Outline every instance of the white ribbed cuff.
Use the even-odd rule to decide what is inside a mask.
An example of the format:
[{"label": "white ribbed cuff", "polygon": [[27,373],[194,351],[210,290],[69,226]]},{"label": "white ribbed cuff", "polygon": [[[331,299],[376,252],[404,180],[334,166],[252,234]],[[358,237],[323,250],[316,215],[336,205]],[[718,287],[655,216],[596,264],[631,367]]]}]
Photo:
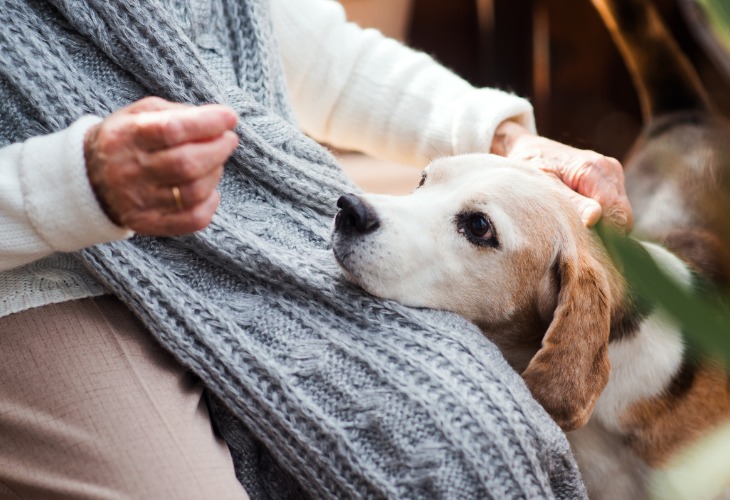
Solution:
[{"label": "white ribbed cuff", "polygon": [[532,105],[526,99],[496,89],[482,88],[474,91],[465,96],[463,101],[456,103],[451,132],[451,140],[454,150],[454,154],[464,154],[490,151],[496,129],[504,120],[512,120],[521,124],[532,132],[536,131]]},{"label": "white ribbed cuff", "polygon": [[20,179],[25,201],[25,209],[35,229],[54,251],[74,251],[93,245],[128,238],[134,233],[130,230],[117,226],[108,219],[99,205],[87,177],[84,155],[84,136],[88,129],[100,122],[102,118],[86,116],[79,119],[67,129],[50,135],[32,138],[24,143],[20,161]]}]

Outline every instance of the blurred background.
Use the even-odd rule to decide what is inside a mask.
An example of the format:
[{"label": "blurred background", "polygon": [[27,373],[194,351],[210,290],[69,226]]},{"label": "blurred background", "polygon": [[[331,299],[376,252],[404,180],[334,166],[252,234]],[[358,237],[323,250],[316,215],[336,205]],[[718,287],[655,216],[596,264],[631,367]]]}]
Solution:
[{"label": "blurred background", "polygon": [[[641,120],[637,97],[629,75],[600,18],[589,0],[340,0],[352,20],[363,26],[379,28],[385,34],[402,40],[412,47],[425,51],[474,85],[497,87],[528,98],[534,104],[539,134],[577,147],[591,149],[621,160],[641,128]],[[722,114],[730,117],[730,78],[721,72],[698,43],[677,0],[653,0],[680,44],[694,64]],[[357,156],[345,155],[342,162],[353,178],[367,190],[400,193],[410,191],[419,177],[412,170],[371,161]]]}]

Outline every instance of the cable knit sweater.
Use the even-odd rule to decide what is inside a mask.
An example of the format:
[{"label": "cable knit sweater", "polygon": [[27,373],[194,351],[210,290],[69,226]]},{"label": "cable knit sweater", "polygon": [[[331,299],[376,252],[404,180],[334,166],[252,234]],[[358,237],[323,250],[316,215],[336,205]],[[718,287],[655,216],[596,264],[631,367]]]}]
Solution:
[{"label": "cable knit sweater", "polygon": [[[530,104],[516,96],[492,89],[475,89],[424,54],[413,52],[373,30],[364,30],[345,22],[344,13],[338,3],[319,0],[272,0],[273,27],[283,60],[287,82],[299,125],[312,136],[339,147],[363,150],[376,157],[425,166],[427,156],[482,152],[491,142],[494,127],[507,117],[534,128]],[[0,241],[0,271],[9,270],[0,278],[0,316],[32,307],[104,293],[103,288],[71,257],[58,254],[40,261],[54,252],[70,252],[96,244],[129,237],[131,233],[110,223],[100,209],[87,181],[82,149],[83,134],[100,119],[89,117],[56,134],[34,137],[24,143],[0,147],[0,230],[5,237]],[[215,32],[221,17],[214,3],[197,1],[187,9],[174,2],[169,4],[207,65],[227,86],[236,86],[236,73],[224,42]],[[7,136],[24,138],[41,132],[18,130],[11,116],[0,124],[9,128]],[[117,96],[120,103],[144,92],[129,83],[132,94]]]},{"label": "cable knit sweater", "polygon": [[[26,209],[16,220],[30,219],[30,225],[67,214],[46,214],[54,206],[33,192],[38,182],[60,200],[75,193],[88,197],[89,191],[73,168],[63,174],[71,186],[51,182],[32,170],[43,167],[42,146],[28,138],[65,130],[50,139],[63,144],[59,163],[81,161],[78,137],[86,123],[74,121],[84,114],[102,116],[142,96],[152,94],[187,103],[224,102],[238,110],[240,145],[228,164],[220,188],[222,204],[207,230],[180,238],[133,238],[87,248],[77,254],[57,254],[2,274],[2,287],[29,274],[47,285],[74,283],[89,293],[112,290],[145,322],[153,336],[207,384],[215,422],[231,447],[238,476],[252,497],[509,498],[574,498],[586,495],[564,436],[532,399],[519,378],[473,326],[448,313],[415,310],[369,297],[343,280],[328,250],[329,226],[338,194],[355,189],[342,175],[331,155],[294,128],[267,5],[263,0],[134,1],[76,0],[0,0],[0,141],[8,146]],[[335,98],[327,111],[310,110],[311,127],[347,142],[347,110]],[[76,233],[64,238],[45,225],[30,235],[46,245],[32,255],[73,250]],[[79,209],[79,215],[103,226],[93,206]],[[417,109],[423,88],[398,100]],[[307,86],[294,70],[289,82],[295,95]],[[13,181],[5,181],[2,198],[12,208]],[[387,129],[408,134],[409,125],[394,120]],[[107,240],[128,236],[111,226]],[[372,148],[382,141],[374,134],[362,143]],[[465,127],[458,119],[449,124],[452,133]],[[419,139],[410,143],[411,155],[418,157]],[[399,145],[388,144],[382,149],[398,155]],[[357,56],[367,60],[368,49]]]}]

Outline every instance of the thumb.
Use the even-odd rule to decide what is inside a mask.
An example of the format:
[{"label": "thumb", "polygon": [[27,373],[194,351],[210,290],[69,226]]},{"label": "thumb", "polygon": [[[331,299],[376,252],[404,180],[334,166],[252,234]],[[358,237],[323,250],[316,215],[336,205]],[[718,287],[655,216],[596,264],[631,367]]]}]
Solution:
[{"label": "thumb", "polygon": [[583,223],[586,227],[591,227],[595,225],[601,217],[602,213],[602,208],[598,201],[583,196],[574,191],[571,190],[568,196],[576,208],[580,216]]}]

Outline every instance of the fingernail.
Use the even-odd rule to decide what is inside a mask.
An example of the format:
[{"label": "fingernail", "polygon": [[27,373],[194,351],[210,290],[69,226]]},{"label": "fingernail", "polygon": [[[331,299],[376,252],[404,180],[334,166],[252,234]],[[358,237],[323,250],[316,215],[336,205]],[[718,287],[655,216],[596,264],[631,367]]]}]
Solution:
[{"label": "fingernail", "polygon": [[599,219],[601,214],[601,210],[600,206],[586,205],[588,206],[584,206],[581,212],[581,218],[585,226],[590,227],[596,224]]}]

